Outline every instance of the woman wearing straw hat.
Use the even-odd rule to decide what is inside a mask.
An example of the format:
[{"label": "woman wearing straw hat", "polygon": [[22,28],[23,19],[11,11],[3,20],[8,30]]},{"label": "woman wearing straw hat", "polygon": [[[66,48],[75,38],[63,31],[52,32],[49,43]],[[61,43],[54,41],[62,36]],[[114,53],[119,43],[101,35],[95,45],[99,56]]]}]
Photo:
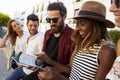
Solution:
[{"label": "woman wearing straw hat", "polygon": [[[108,78],[111,80],[120,80],[120,48],[119,50],[120,46],[120,38],[117,43],[116,49],[117,57],[112,68],[108,74],[107,77]],[[120,0],[111,0],[110,12],[113,12],[115,17],[115,24],[119,29],[120,27]]]},{"label": "woman wearing straw hat", "polygon": [[[104,5],[98,2],[92,1],[87,1],[82,5],[81,9],[76,17],[73,17],[73,19],[75,19],[77,23],[76,28],[73,33],[71,38],[75,43],[75,48],[73,53],[71,57],[71,71],[70,75],[69,80],[105,80],[107,74],[112,66],[113,63],[116,57],[116,53],[113,45],[108,34],[107,29],[108,28],[114,28],[114,24],[110,21],[106,19],[105,20],[106,14],[106,9]],[[51,69],[47,67],[46,70],[47,71],[39,72],[38,76],[46,80],[68,80],[56,72],[52,72],[52,70]]]}]

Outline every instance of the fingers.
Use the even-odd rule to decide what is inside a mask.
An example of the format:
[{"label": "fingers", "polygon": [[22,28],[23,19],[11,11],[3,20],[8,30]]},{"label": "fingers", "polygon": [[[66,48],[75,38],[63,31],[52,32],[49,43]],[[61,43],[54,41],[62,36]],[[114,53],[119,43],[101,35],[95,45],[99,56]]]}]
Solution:
[{"label": "fingers", "polygon": [[44,52],[42,52],[38,54],[33,54],[39,58],[41,57],[41,58],[47,53]]},{"label": "fingers", "polygon": [[34,71],[38,70],[37,69],[36,67],[25,67],[28,69]]},{"label": "fingers", "polygon": [[37,57],[37,59],[40,59],[44,61],[49,64],[50,64],[51,60],[48,55],[44,52],[43,52],[39,54],[35,54]]},{"label": "fingers", "polygon": [[52,70],[50,67],[45,67],[44,69],[47,71],[42,71],[38,73],[38,78],[41,80],[52,80],[53,75]]},{"label": "fingers", "polygon": [[48,57],[45,53],[39,53],[41,54],[34,54],[38,57],[36,58],[43,59],[45,58]]},{"label": "fingers", "polygon": [[19,64],[18,62],[17,64],[19,67],[23,67],[23,65]]}]

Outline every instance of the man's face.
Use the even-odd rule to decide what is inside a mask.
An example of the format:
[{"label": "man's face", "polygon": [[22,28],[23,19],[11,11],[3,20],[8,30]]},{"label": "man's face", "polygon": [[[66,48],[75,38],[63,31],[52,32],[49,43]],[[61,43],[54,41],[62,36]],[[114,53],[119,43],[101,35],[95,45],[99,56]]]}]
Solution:
[{"label": "man's face", "polygon": [[60,10],[50,10],[52,11],[48,11],[48,17],[46,19],[49,24],[50,24],[51,30],[53,33],[59,33],[63,30],[64,26],[64,22],[65,18],[64,15],[62,18],[59,11]]},{"label": "man's face", "polygon": [[35,35],[38,31],[38,25],[39,27],[38,22],[39,21],[35,21],[29,20],[27,25],[29,33],[32,35]]}]

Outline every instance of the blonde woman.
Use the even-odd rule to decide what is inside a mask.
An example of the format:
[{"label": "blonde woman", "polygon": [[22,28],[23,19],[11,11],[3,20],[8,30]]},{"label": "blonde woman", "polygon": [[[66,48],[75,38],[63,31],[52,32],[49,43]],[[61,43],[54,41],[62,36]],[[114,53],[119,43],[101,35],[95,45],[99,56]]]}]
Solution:
[{"label": "blonde woman", "polygon": [[[29,33],[23,31],[21,26],[18,21],[14,20],[10,20],[8,23],[7,28],[8,26],[8,30],[6,34],[3,38],[0,43],[0,48],[1,48],[12,45],[13,49],[14,49],[15,53],[24,52],[26,48],[27,36],[28,38]],[[9,57],[10,59],[11,54]],[[9,52],[8,54],[10,54]],[[15,68],[14,66],[13,68]]]}]

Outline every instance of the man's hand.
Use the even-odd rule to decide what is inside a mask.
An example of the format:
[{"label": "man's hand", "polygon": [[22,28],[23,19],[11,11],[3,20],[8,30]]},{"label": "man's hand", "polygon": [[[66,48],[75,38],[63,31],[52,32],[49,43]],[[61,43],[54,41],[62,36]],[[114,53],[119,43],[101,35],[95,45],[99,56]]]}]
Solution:
[{"label": "man's hand", "polygon": [[39,68],[36,67],[25,67],[30,70],[35,71]]},{"label": "man's hand", "polygon": [[55,76],[54,72],[51,67],[45,67],[45,69],[44,67],[45,71],[40,71],[38,74],[38,79],[41,80],[55,80],[53,79]]},{"label": "man's hand", "polygon": [[35,67],[27,67],[24,65],[18,63],[16,64],[20,67],[25,67],[30,70],[35,71],[39,68]]},{"label": "man's hand", "polygon": [[43,60],[48,64],[50,64],[51,60],[48,55],[44,52],[43,52],[39,54],[34,54],[39,58],[37,59],[42,59]]},{"label": "man's hand", "polygon": [[64,77],[64,76],[59,73],[55,71],[54,70],[52,67],[45,67],[45,69],[44,67],[45,71],[40,71],[37,75],[39,80],[68,80],[68,79]]}]

